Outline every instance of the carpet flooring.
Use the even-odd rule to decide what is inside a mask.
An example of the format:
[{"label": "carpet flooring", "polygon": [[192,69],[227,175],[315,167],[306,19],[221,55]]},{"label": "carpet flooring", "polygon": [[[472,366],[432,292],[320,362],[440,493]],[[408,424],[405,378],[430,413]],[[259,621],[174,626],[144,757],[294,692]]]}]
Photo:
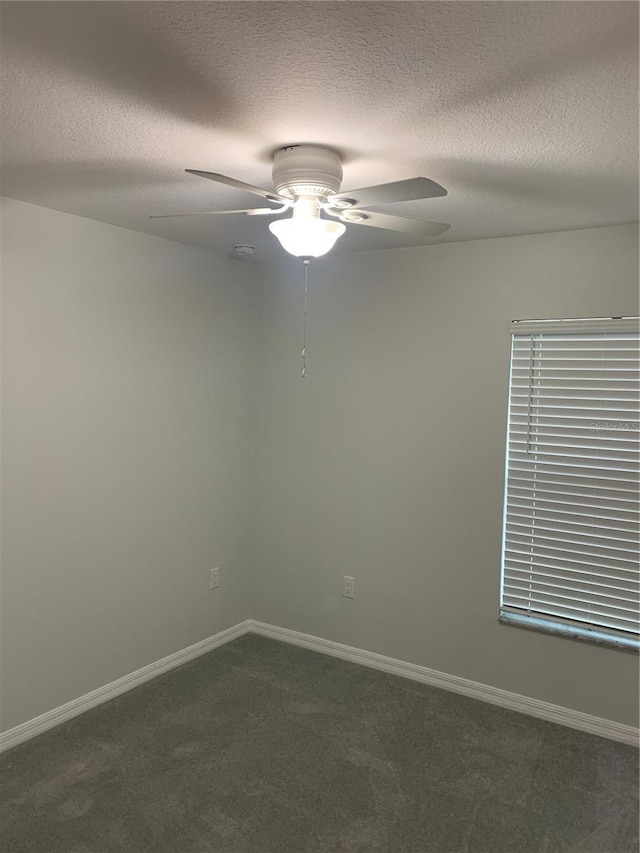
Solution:
[{"label": "carpet flooring", "polygon": [[638,753],[634,748],[547,723],[457,695],[253,635],[247,635],[0,756],[0,850],[4,853],[413,853],[638,853]]}]

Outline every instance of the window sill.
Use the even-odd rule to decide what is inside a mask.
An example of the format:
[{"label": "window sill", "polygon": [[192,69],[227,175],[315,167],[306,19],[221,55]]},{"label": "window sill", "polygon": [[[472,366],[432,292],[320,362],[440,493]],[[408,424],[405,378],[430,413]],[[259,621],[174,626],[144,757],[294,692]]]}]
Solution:
[{"label": "window sill", "polygon": [[566,639],[617,650],[637,655],[640,649],[637,641],[622,638],[618,639],[609,638],[583,629],[558,624],[533,617],[523,616],[511,612],[507,613],[502,612],[499,616],[499,623],[512,627],[551,635]]}]

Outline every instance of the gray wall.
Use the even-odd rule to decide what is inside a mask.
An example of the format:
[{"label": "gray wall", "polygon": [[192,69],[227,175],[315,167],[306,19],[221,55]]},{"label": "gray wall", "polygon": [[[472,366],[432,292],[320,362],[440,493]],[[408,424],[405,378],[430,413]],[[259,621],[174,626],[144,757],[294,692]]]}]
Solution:
[{"label": "gray wall", "polygon": [[[1,723],[7,729],[245,619],[249,615],[244,601],[251,409],[253,399],[255,302],[250,267],[205,251],[6,199],[2,208],[3,363],[2,424]],[[223,579],[219,591],[209,592],[208,570],[220,564]]]},{"label": "gray wall", "polygon": [[[311,265],[310,280],[307,380],[299,378],[302,325],[301,269],[292,264],[269,268],[262,294],[261,456],[257,489],[252,615],[260,619],[629,724],[637,725],[638,656],[499,625],[497,619],[509,348],[509,321],[513,318],[630,315],[638,312],[637,228],[621,227],[330,257]],[[341,597],[341,575],[355,575],[357,596],[353,602]]]},{"label": "gray wall", "polygon": [[[5,199],[2,210],[2,515],[0,721],[4,730],[251,616],[627,723],[637,724],[637,657],[497,625],[497,608],[510,319],[637,313],[637,230],[631,226],[327,258],[310,269],[308,379],[299,379],[303,293],[298,263],[256,268],[197,249]],[[357,598],[349,602],[340,596],[342,574],[356,575]],[[222,587],[209,593],[208,569],[222,565]]]}]

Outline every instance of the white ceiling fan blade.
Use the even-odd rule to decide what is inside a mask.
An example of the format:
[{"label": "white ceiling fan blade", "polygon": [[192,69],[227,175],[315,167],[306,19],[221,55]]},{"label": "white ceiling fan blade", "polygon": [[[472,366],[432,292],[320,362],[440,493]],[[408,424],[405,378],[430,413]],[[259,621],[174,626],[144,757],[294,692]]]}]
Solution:
[{"label": "white ceiling fan blade", "polygon": [[348,224],[363,225],[388,230],[398,231],[422,238],[431,238],[439,236],[448,230],[451,226],[445,223],[420,220],[367,211],[349,211],[342,212],[339,219]]},{"label": "white ceiling fan blade", "polygon": [[280,214],[289,208],[289,204],[276,208],[264,208],[237,210],[194,211],[177,213],[173,214],[155,215],[150,216],[151,219],[164,218],[171,218],[188,216],[209,215],[246,215],[251,216]]},{"label": "white ceiling fan blade", "polygon": [[256,186],[225,175],[205,171],[186,169],[186,173],[198,176],[242,190],[258,195],[270,201],[281,203],[289,203],[286,198],[275,193]]},{"label": "white ceiling fan blade", "polygon": [[361,207],[445,196],[448,192],[440,185],[426,177],[416,177],[414,178],[368,187],[334,195],[329,198],[329,204],[340,208],[342,202],[350,202],[349,207]]}]

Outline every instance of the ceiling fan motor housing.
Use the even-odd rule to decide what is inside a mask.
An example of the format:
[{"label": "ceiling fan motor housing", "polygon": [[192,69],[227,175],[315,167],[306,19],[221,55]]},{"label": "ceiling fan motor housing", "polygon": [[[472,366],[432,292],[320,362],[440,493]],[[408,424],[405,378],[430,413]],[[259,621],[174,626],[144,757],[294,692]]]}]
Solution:
[{"label": "ceiling fan motor housing", "polygon": [[338,192],[343,176],[342,166],[339,155],[330,149],[321,146],[309,145],[295,145],[282,148],[275,153],[272,174],[274,184],[277,192],[281,195],[292,199],[296,197],[307,196],[327,197]]}]

